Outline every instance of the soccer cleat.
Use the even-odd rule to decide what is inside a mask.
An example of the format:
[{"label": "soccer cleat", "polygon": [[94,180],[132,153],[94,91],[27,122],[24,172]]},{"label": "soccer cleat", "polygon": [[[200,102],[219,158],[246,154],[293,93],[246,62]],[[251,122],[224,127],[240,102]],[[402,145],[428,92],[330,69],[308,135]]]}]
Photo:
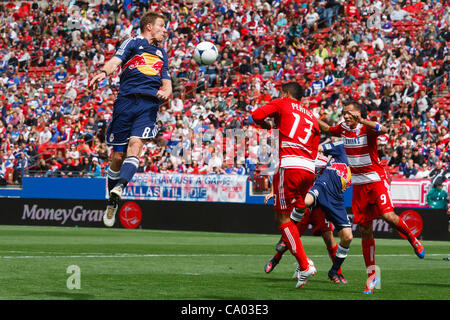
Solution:
[{"label": "soccer cleat", "polygon": [[292,280],[293,280],[297,281],[298,279],[298,273],[301,271],[299,266],[297,266],[295,271],[294,272],[293,277],[292,275]]},{"label": "soccer cleat", "polygon": [[347,281],[342,272],[341,268],[340,267],[337,273],[338,277],[339,277],[342,284],[347,284]]},{"label": "soccer cleat", "polygon": [[420,259],[424,259],[425,255],[425,250],[423,246],[419,240],[415,239],[413,245],[415,253]]},{"label": "soccer cleat", "polygon": [[366,286],[364,291],[362,292],[365,294],[373,294],[373,291],[379,282],[380,281],[378,277],[376,277],[376,274],[372,274],[374,275],[370,276],[366,283]]},{"label": "soccer cleat", "polygon": [[112,227],[114,225],[115,221],[115,216],[118,209],[118,205],[116,204],[108,204],[105,212],[103,218],[104,225],[108,227]]},{"label": "soccer cleat", "polygon": [[[297,281],[298,279],[298,273],[301,271],[300,268],[297,263],[295,263],[296,267],[296,269],[292,277],[292,281],[293,280]],[[307,260],[310,265],[314,265],[313,261],[309,258],[307,258]]]},{"label": "soccer cleat", "polygon": [[347,284],[347,280],[346,279],[343,275],[344,274],[338,274],[339,279],[340,277],[341,284]]},{"label": "soccer cleat", "polygon": [[115,204],[116,204],[117,206],[121,199],[123,191],[123,187],[124,188],[122,184],[119,184],[113,188],[110,192],[109,196],[109,200]]},{"label": "soccer cleat", "polygon": [[276,251],[282,254],[288,249],[288,248],[285,242],[281,239],[280,239],[276,245]]},{"label": "soccer cleat", "polygon": [[264,268],[265,273],[269,273],[273,271],[273,270],[279,262],[279,260],[274,257],[276,256],[273,256],[266,264]]},{"label": "soccer cleat", "polygon": [[311,277],[315,275],[317,272],[317,271],[314,265],[310,259],[308,259],[309,263],[309,265],[307,269],[305,270],[300,270],[298,273],[298,281],[296,285],[296,288],[300,288],[304,287]]},{"label": "soccer cleat", "polygon": [[346,282],[345,278],[337,273],[336,273],[331,270],[328,273],[328,278],[332,281],[337,284],[346,284]]}]

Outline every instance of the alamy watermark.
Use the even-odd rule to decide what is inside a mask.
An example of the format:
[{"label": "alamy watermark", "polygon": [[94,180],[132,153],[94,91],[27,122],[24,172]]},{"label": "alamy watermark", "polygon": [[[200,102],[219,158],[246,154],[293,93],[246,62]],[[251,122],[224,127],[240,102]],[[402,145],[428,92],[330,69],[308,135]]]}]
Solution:
[{"label": "alamy watermark", "polygon": [[168,155],[174,163],[178,164],[183,163],[187,165],[193,164],[194,162],[200,165],[211,162],[212,158],[220,160],[219,163],[225,164],[231,167],[238,165],[262,165],[260,175],[271,175],[278,165],[279,139],[279,131],[276,129],[270,131],[261,129],[248,128],[248,130],[236,129],[216,130],[198,131],[194,133],[190,132],[186,134],[175,130],[170,139],[176,145],[172,145],[167,151]]},{"label": "alamy watermark", "polygon": [[366,285],[367,288],[374,289],[381,289],[381,270],[379,266],[377,265],[372,265],[367,267],[367,270],[368,274],[371,274],[367,280]]},{"label": "alamy watermark", "polygon": [[66,273],[71,275],[67,278],[66,285],[69,290],[72,290],[77,289],[77,290],[81,289],[81,270],[79,266],[75,265],[71,265],[67,267],[66,272]]}]

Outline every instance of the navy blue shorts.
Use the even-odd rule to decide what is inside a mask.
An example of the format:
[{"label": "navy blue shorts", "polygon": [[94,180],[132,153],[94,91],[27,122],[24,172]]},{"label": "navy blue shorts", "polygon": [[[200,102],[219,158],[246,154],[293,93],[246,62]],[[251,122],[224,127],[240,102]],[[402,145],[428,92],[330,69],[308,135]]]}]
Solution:
[{"label": "navy blue shorts", "polygon": [[325,175],[321,175],[315,182],[312,188],[308,192],[313,196],[315,201],[314,206],[319,206],[324,212],[327,220],[332,222],[335,227],[338,231],[344,228],[351,227],[351,224],[348,217],[344,202],[344,196],[342,191],[335,187],[336,183],[332,183],[331,179],[339,179],[339,184],[341,184],[339,176]]},{"label": "navy blue shorts", "polygon": [[112,119],[107,129],[106,136],[106,143],[111,146],[113,146],[113,151],[125,151],[128,144],[128,140],[132,137],[137,137],[143,139],[148,139],[156,137],[158,130],[156,123],[159,107],[158,99],[149,96],[135,95],[131,95],[127,96],[118,96],[114,103]]}]

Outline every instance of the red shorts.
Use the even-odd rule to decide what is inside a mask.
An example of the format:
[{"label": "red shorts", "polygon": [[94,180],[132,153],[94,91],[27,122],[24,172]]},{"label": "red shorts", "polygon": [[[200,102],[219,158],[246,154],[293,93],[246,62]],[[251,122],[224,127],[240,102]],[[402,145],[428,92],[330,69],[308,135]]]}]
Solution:
[{"label": "red shorts", "polygon": [[375,219],[386,213],[394,211],[394,207],[392,201],[389,184],[384,178],[383,180],[377,182],[359,185],[353,185],[352,213],[354,214],[354,218],[353,223],[363,225],[371,223]]},{"label": "red shorts", "polygon": [[320,207],[315,207],[312,211],[307,209],[304,215],[300,221],[297,225],[299,231],[300,237],[307,228],[310,223],[313,228],[312,232],[314,236],[321,236],[323,232],[329,231],[333,231],[333,227],[332,223],[328,222],[325,217],[325,214]]},{"label": "red shorts", "polygon": [[274,210],[282,214],[291,214],[294,207],[301,208],[305,208],[304,199],[308,191],[313,185],[315,177],[314,173],[309,172],[301,169],[291,169],[279,168],[273,177],[274,208]]}]

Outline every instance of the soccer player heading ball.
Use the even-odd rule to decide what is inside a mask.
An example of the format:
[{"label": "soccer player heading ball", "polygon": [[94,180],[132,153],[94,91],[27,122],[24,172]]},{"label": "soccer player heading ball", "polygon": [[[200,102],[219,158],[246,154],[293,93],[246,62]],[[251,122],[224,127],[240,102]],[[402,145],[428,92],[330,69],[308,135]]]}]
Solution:
[{"label": "soccer player heading ball", "polygon": [[388,132],[387,128],[376,122],[361,118],[361,111],[356,102],[350,101],[344,105],[343,111],[344,121],[332,127],[319,119],[320,130],[328,135],[342,137],[352,176],[353,193],[352,202],[352,211],[354,215],[354,223],[359,225],[362,237],[362,247],[364,260],[367,268],[369,278],[373,281],[368,281],[364,293],[369,294],[373,293],[374,284],[377,280],[375,273],[375,243],[373,233],[373,220],[381,217],[400,232],[405,235],[419,258],[424,258],[425,251],[421,243],[411,233],[410,229],[402,219],[394,213],[394,209],[391,198],[389,186],[384,168],[380,163],[377,151],[377,137]]},{"label": "soccer player heading ball", "polygon": [[273,180],[274,202],[274,208],[279,229],[283,240],[292,254],[297,260],[299,267],[297,274],[297,288],[302,288],[317,271],[312,262],[306,255],[297,228],[293,220],[298,221],[296,217],[291,218],[291,214],[296,207],[296,212],[303,212],[305,208],[304,199],[309,189],[313,186],[315,175],[315,160],[317,155],[320,139],[320,131],[317,120],[312,112],[301,104],[300,100],[303,96],[303,88],[296,82],[282,84],[281,91],[281,98],[276,99],[257,109],[251,114],[254,121],[264,129],[270,129],[271,125],[264,120],[270,117],[274,117],[276,126],[279,131],[279,146],[280,162],[278,171],[274,175]]},{"label": "soccer player heading ball", "polygon": [[106,211],[103,219],[106,226],[110,227],[114,225],[116,214],[123,190],[136,172],[139,165],[139,158],[145,141],[155,137],[158,131],[156,120],[160,102],[168,99],[172,93],[172,87],[168,67],[168,58],[164,49],[160,46],[167,36],[167,31],[165,27],[165,16],[152,12],[147,12],[141,17],[140,24],[141,35],[134,38],[130,38],[124,41],[114,55],[92,79],[90,83],[90,88],[95,89],[97,84],[121,66],[120,85],[119,92],[114,104],[112,120],[107,130],[106,140],[107,144],[113,146],[112,161],[108,171],[107,182],[109,194],[109,198]]}]

